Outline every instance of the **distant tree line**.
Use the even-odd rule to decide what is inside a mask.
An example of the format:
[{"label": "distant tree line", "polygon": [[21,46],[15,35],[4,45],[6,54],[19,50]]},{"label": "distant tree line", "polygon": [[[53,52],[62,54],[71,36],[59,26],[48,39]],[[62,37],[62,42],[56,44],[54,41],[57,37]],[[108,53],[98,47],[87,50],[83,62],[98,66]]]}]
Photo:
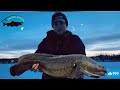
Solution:
[{"label": "distant tree line", "polygon": [[10,59],[0,59],[0,64],[9,64],[16,63],[18,60],[18,58],[12,58]]},{"label": "distant tree line", "polygon": [[100,59],[102,61],[106,60],[115,61],[120,61],[120,55],[113,55],[115,54],[111,55],[107,55],[99,54],[101,55],[91,57],[91,58],[96,59]]}]

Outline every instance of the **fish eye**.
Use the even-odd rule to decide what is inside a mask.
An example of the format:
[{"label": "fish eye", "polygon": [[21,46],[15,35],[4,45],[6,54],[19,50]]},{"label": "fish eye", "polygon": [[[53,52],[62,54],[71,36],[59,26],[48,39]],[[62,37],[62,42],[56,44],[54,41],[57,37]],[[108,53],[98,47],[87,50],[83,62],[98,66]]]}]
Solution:
[{"label": "fish eye", "polygon": [[72,65],[75,66],[76,66],[76,64]]},{"label": "fish eye", "polygon": [[74,68],[78,65],[76,63],[73,64]]}]

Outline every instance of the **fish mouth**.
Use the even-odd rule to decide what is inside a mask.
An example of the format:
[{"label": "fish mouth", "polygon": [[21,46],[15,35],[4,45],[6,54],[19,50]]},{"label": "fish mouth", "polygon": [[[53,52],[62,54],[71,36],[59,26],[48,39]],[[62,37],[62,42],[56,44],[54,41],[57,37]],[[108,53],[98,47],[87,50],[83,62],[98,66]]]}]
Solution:
[{"label": "fish mouth", "polygon": [[87,67],[89,66],[83,66],[85,67],[81,66],[81,71],[88,76],[95,77],[105,76],[105,73],[107,73],[106,69],[102,66],[99,65],[98,67],[89,67],[91,66]]},{"label": "fish mouth", "polygon": [[103,71],[93,72],[91,72],[87,70],[83,70],[84,74],[85,73],[89,76],[96,77],[105,76],[105,73],[107,72]]}]

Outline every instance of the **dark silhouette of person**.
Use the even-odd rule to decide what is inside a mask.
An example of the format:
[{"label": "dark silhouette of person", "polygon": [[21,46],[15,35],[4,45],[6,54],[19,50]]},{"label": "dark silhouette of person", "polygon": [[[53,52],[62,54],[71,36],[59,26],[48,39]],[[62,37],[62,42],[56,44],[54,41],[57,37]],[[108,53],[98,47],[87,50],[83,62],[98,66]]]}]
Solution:
[{"label": "dark silhouette of person", "polygon": [[[38,47],[35,53],[45,53],[57,55],[61,55],[76,54],[81,54],[86,55],[85,50],[85,46],[83,42],[82,41],[79,36],[72,34],[72,32],[71,32],[67,30],[66,30],[68,25],[68,21],[65,15],[66,14],[64,14],[60,12],[56,12],[58,13],[54,13],[52,16],[52,20],[51,22],[53,29],[54,30],[49,30],[47,33],[47,35],[38,46]],[[44,73],[43,72],[42,79],[61,79],[63,78],[58,78],[50,76]],[[35,64],[31,67],[35,70],[38,70],[39,64]],[[81,72],[81,76],[80,79],[83,79],[83,75]]]}]

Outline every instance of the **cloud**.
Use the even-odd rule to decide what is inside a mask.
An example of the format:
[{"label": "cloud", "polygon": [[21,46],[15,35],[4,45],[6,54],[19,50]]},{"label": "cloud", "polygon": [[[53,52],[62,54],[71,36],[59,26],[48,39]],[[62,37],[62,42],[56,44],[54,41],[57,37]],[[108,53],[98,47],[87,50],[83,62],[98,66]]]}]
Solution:
[{"label": "cloud", "polygon": [[10,54],[1,54],[0,52],[0,59],[5,58],[15,58],[14,55]]},{"label": "cloud", "polygon": [[114,55],[112,54],[116,55],[120,55],[120,50],[115,50],[117,51],[112,50],[114,51],[110,50],[112,51],[86,51],[86,55],[89,56],[97,56],[101,54],[108,55]]},{"label": "cloud", "polygon": [[101,51],[108,50],[106,51],[115,50],[120,50],[120,34],[118,33],[119,34],[114,34],[103,36],[96,37],[92,38],[87,38],[83,39],[83,41],[85,45],[87,50],[97,51]]},{"label": "cloud", "polygon": [[9,41],[9,39],[5,41],[2,41],[0,44],[0,51],[10,51],[23,50],[36,49],[37,49],[38,45],[40,42],[36,40],[28,39],[19,39],[21,40],[13,39],[15,40],[11,39]]},{"label": "cloud", "polygon": [[117,34],[113,34],[104,36],[100,36],[96,37],[88,38],[83,39],[84,43],[87,45],[93,44],[96,43],[100,43],[98,42],[103,43],[107,41],[108,42],[109,41],[110,42],[118,40],[120,40],[120,34],[119,33]]},{"label": "cloud", "polygon": [[113,47],[99,48],[97,48],[92,51],[111,51],[112,50],[113,51],[120,50],[120,46],[116,47],[113,46]]},{"label": "cloud", "polygon": [[104,42],[94,43],[96,44],[87,45],[87,48],[90,50],[98,51],[98,50],[102,51],[107,50],[116,50],[120,49],[120,39],[119,41],[109,42],[107,42],[107,41],[103,43]]},{"label": "cloud", "polygon": [[35,51],[35,49],[30,49],[28,50],[23,50],[9,51],[0,51],[0,58],[18,58],[23,55],[26,54],[34,53]]}]

